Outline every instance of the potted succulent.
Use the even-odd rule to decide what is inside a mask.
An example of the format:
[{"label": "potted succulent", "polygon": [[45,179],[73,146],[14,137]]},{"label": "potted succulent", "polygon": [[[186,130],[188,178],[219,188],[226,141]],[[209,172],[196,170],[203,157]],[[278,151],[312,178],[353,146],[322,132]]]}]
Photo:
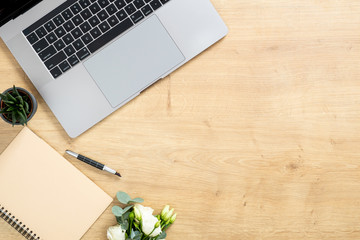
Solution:
[{"label": "potted succulent", "polygon": [[31,93],[26,90],[22,88],[13,86],[13,87],[6,90],[0,95],[0,115],[3,120],[9,123],[13,125],[11,126],[18,125],[25,125],[34,115],[37,109],[37,102],[35,98]]}]

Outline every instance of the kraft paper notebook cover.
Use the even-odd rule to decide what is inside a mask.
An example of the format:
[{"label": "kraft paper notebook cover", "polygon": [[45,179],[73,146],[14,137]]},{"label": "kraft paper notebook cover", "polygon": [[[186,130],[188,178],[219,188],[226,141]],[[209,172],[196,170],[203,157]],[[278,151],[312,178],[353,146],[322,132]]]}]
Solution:
[{"label": "kraft paper notebook cover", "polygon": [[30,239],[59,240],[79,240],[83,235],[110,204],[114,200],[90,180],[70,163],[36,135],[32,131],[25,127],[17,136],[0,156],[0,216],[26,237]]}]

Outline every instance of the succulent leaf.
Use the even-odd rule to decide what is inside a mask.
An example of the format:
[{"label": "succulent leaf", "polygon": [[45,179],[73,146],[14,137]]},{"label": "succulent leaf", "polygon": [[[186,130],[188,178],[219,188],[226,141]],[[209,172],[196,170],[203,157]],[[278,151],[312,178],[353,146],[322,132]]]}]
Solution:
[{"label": "succulent leaf", "polygon": [[13,86],[12,91],[8,92],[5,94],[0,94],[0,99],[4,104],[3,108],[0,109],[0,114],[4,114],[4,112],[12,123],[13,127],[16,123],[20,123],[22,125],[27,124],[27,115],[29,112],[30,107],[26,100],[30,99],[25,95],[25,96],[20,95],[15,86]]}]

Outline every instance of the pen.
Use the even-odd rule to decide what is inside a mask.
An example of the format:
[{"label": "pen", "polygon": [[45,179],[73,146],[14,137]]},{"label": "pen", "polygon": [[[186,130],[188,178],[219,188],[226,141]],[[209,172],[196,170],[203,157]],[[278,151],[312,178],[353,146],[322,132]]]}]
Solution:
[{"label": "pen", "polygon": [[118,176],[121,177],[120,173],[119,173],[112,169],[108,167],[103,164],[91,159],[84,156],[80,154],[78,154],[69,150],[66,150],[66,153],[88,164],[101,170],[106,171],[110,173]]}]

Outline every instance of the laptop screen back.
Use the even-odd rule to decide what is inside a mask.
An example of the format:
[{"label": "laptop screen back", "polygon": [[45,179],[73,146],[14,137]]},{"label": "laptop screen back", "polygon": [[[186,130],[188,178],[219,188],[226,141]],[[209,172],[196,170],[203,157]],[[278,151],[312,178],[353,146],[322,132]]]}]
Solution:
[{"label": "laptop screen back", "polygon": [[42,0],[0,0],[0,26],[4,25],[6,23],[11,20],[15,18],[29,9]]}]

